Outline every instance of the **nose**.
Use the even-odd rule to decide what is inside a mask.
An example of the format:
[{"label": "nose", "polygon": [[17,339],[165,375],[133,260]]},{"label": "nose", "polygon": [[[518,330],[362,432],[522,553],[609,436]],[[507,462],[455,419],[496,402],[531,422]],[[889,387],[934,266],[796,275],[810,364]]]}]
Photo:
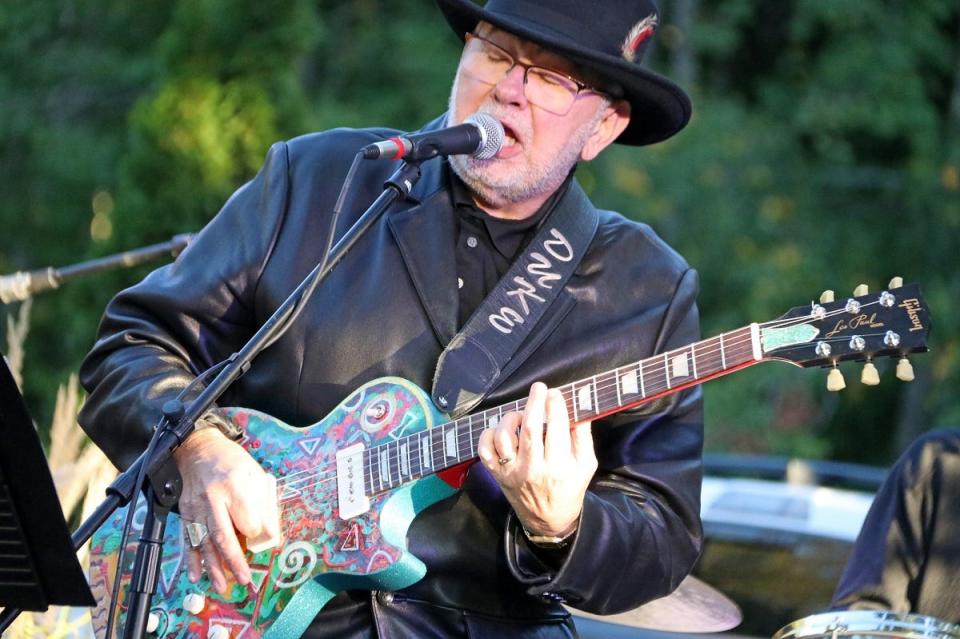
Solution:
[{"label": "nose", "polygon": [[494,91],[495,97],[502,102],[515,105],[522,108],[527,104],[525,93],[526,73],[527,69],[519,64],[515,64],[498,82],[495,86]]}]

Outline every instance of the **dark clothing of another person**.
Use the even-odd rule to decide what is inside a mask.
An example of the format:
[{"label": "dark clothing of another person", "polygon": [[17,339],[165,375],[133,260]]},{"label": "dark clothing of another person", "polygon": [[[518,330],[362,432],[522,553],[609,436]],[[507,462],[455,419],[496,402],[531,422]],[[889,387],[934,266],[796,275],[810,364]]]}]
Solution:
[{"label": "dark clothing of another person", "polygon": [[960,623],[960,429],[932,431],[915,441],[896,463],[875,498],[834,596],[833,605],[838,608],[877,610],[928,615],[950,623]]}]

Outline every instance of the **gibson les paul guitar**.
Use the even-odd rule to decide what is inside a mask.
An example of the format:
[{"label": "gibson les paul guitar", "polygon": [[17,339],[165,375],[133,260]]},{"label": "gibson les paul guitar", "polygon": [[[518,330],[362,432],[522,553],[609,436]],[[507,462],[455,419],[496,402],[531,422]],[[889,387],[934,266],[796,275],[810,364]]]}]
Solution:
[{"label": "gibson les paul guitar", "polygon": [[[190,637],[217,639],[299,637],[314,616],[337,592],[348,589],[395,590],[411,585],[426,575],[425,565],[406,548],[406,532],[418,512],[454,492],[436,473],[476,458],[480,434],[508,412],[524,409],[525,399],[451,421],[435,409],[427,393],[402,378],[380,378],[359,387],[326,418],[308,428],[293,428],[261,413],[240,408],[226,409],[226,415],[246,431],[241,444],[277,480],[283,540],[277,547],[247,554],[254,582],[244,587],[231,581],[224,596],[213,590],[206,575],[195,585],[187,579],[187,547],[181,520],[173,514],[168,520],[158,585],[147,629],[155,636],[167,638]],[[870,361],[878,357],[899,356],[898,377],[909,377],[905,356],[925,349],[929,326],[928,311],[916,284],[837,302],[823,302],[795,308],[776,320],[747,326],[568,384],[561,389],[573,422],[597,419],[766,360],[781,360],[805,367],[835,367],[842,360]],[[120,544],[130,544],[120,575],[121,593],[125,593],[134,558],[135,537],[121,538],[126,509],[118,511],[92,538],[90,582],[99,604],[93,618],[95,632],[103,639]],[[114,625],[125,623],[125,594],[121,594]],[[137,513],[134,526],[142,526],[142,513]]]}]

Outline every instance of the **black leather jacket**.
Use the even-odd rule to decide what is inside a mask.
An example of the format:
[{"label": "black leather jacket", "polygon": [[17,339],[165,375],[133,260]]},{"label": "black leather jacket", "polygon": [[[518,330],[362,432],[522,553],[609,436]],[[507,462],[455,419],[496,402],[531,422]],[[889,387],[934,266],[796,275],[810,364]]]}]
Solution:
[{"label": "black leather jacket", "polygon": [[[534,551],[507,521],[510,508],[484,467],[473,465],[460,492],[422,512],[408,531],[409,549],[428,565],[426,578],[392,595],[337,597],[320,616],[330,615],[329,633],[369,623],[371,611],[378,636],[571,636],[571,624],[559,601],[599,614],[626,610],[671,591],[691,569],[701,546],[699,495],[701,479],[702,411],[700,390],[694,388],[594,424],[599,470],[586,497],[579,531],[568,550],[553,558]],[[329,217],[354,154],[361,146],[397,132],[385,130],[334,130],[273,145],[258,176],[238,190],[178,259],[115,297],[105,312],[97,343],[80,370],[89,396],[79,418],[83,427],[116,464],[126,467],[143,450],[163,404],[199,372],[237,350],[318,262],[327,239]],[[437,358],[456,332],[458,298],[454,251],[456,227],[439,159],[423,164],[423,179],[362,240],[319,289],[300,318],[219,401],[261,410],[295,426],[316,423],[359,385],[379,376],[401,376],[429,391]],[[481,409],[524,397],[535,380],[558,386],[699,339],[696,273],[646,226],[601,210],[599,228],[587,254],[549,311],[516,355],[524,361],[481,403]],[[357,174],[339,231],[367,208],[395,166],[387,162],[364,164]],[[341,627],[333,620],[337,609],[354,621]]]}]

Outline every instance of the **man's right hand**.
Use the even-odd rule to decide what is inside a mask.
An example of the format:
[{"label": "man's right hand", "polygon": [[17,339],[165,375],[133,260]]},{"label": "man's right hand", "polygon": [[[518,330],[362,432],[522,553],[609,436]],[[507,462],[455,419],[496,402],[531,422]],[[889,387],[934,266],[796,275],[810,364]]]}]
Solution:
[{"label": "man's right hand", "polygon": [[226,570],[230,571],[238,583],[245,586],[252,578],[238,535],[250,540],[272,539],[276,544],[281,540],[276,479],[264,471],[254,459],[238,444],[230,440],[215,428],[206,428],[192,433],[173,455],[183,481],[183,489],[179,504],[181,518],[184,523],[197,522],[205,525],[210,532],[198,549],[190,549],[188,556],[189,579],[196,583],[205,568],[215,589],[222,593],[227,589]]}]

